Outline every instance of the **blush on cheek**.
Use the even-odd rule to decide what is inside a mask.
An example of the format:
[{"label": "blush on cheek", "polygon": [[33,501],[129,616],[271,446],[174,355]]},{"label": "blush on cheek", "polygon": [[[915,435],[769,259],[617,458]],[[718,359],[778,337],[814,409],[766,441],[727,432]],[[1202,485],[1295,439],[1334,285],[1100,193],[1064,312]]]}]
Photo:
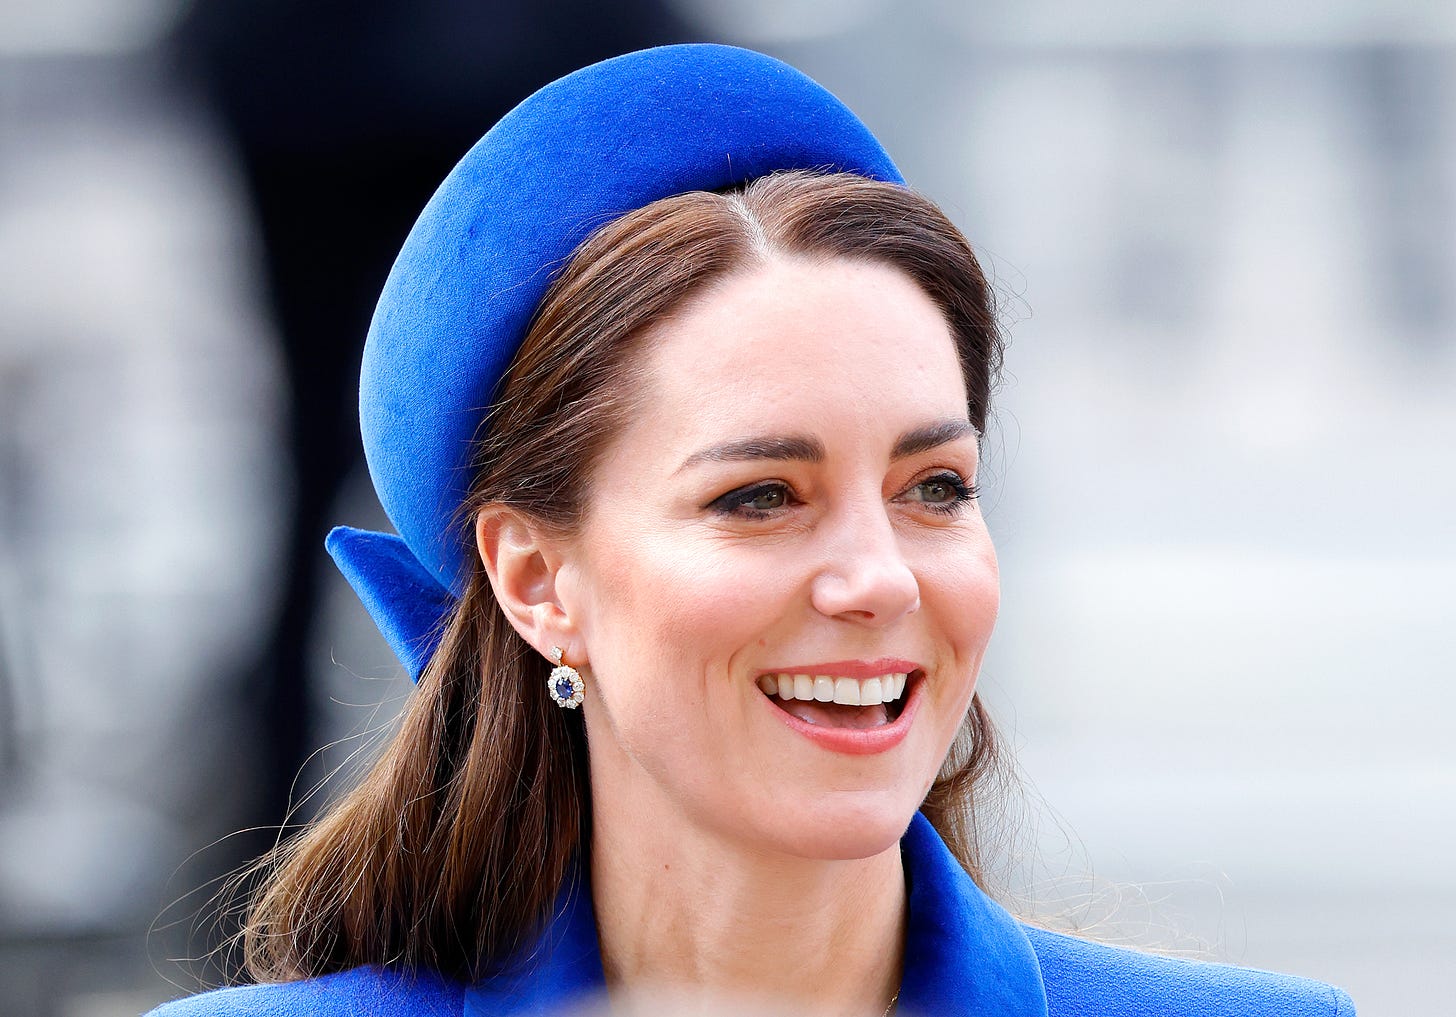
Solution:
[{"label": "blush on cheek", "polygon": [[738,627],[731,622],[739,618],[740,602],[751,602],[750,585],[728,582],[706,570],[692,554],[684,554],[681,542],[638,540],[614,544],[598,540],[592,548],[591,569],[583,584],[588,591],[579,620],[589,641],[592,656],[604,664],[610,659],[615,674],[649,674],[651,682],[678,681],[693,682],[716,654],[714,642]]},{"label": "blush on cheek", "polygon": [[647,553],[636,563],[635,576],[625,580],[639,584],[638,594],[643,598],[642,608],[660,615],[664,635],[700,642],[706,637],[729,630],[743,636],[756,631],[762,618],[776,615],[775,602],[782,608],[783,584],[780,574],[756,556],[685,551],[680,541],[664,548],[642,548]]}]

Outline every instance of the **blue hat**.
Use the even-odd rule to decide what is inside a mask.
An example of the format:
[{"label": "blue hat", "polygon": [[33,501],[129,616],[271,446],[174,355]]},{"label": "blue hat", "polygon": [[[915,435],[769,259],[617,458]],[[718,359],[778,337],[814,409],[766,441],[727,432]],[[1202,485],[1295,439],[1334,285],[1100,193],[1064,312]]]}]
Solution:
[{"label": "blue hat", "polygon": [[337,527],[328,535],[327,548],[412,676],[417,680],[439,639],[442,621],[465,586],[473,545],[455,518],[471,486],[473,444],[490,403],[553,277],[583,240],[602,225],[651,202],[688,191],[720,189],[781,170],[842,171],[898,183],[903,179],[877,140],[846,106],[808,77],[771,57],[734,47],[694,44],[649,49],[594,64],[547,85],[512,110],[465,155],[427,204],[393,266],[374,315],[364,350],[360,394],[361,429],[369,469],[378,497],[400,536]]}]

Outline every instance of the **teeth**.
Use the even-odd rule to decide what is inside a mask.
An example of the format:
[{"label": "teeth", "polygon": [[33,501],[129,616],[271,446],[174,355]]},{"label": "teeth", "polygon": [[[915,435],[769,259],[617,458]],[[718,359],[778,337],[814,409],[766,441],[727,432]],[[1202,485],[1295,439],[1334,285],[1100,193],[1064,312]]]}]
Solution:
[{"label": "teeth", "polygon": [[764,693],[785,700],[832,702],[848,705],[875,705],[894,702],[902,696],[907,682],[907,673],[891,673],[867,679],[858,679],[820,675],[815,676],[800,674],[779,673],[760,676],[757,683]]}]

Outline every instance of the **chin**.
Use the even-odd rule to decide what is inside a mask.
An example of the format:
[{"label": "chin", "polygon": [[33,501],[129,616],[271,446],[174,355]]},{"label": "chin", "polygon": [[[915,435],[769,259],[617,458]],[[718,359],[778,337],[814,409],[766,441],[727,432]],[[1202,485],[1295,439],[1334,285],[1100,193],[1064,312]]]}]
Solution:
[{"label": "chin", "polygon": [[907,796],[880,792],[847,791],[824,793],[811,804],[795,811],[794,822],[779,824],[775,830],[782,852],[808,859],[831,860],[857,860],[876,856],[896,846],[906,830],[920,802]]}]

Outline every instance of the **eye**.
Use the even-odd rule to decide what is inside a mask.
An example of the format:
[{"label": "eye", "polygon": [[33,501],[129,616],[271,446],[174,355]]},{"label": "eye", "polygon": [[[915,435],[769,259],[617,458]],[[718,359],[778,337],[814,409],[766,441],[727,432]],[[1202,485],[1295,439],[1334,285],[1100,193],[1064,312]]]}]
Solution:
[{"label": "eye", "polygon": [[905,500],[919,502],[931,510],[947,514],[956,512],[977,496],[979,490],[972,484],[968,484],[958,475],[952,472],[944,471],[922,479],[908,489],[902,497]]},{"label": "eye", "polygon": [[724,494],[710,503],[708,508],[718,514],[751,518],[766,518],[792,504],[794,499],[788,486],[778,480],[753,484]]}]

